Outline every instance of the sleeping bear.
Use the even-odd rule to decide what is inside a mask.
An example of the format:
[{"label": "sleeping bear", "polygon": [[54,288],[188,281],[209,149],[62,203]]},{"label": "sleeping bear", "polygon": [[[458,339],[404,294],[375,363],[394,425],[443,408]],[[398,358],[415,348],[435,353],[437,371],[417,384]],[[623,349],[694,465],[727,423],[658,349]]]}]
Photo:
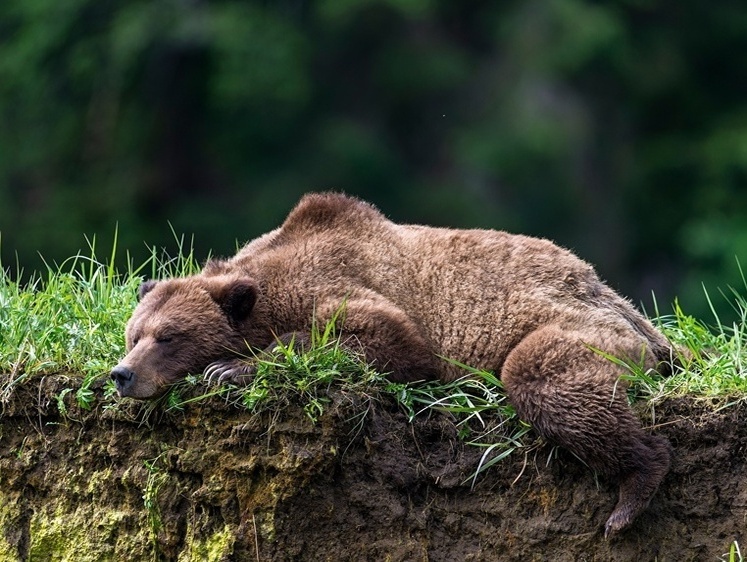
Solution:
[{"label": "sleeping bear", "polygon": [[230,259],[208,261],[201,273],[189,277],[142,283],[139,292],[140,301],[126,327],[127,356],[111,372],[119,395],[147,400],[164,393],[170,385],[188,374],[206,372],[212,379],[242,385],[250,381],[254,369],[247,348],[271,351],[278,341],[309,342],[312,323],[338,318],[342,344],[364,353],[365,359],[395,382],[431,379],[451,381],[465,374],[453,361],[497,373],[519,415],[545,437],[572,452],[593,469],[619,481],[619,501],[605,525],[605,537],[627,528],[646,507],[669,469],[671,453],[667,439],[646,433],[629,407],[620,375],[626,370],[608,355],[662,371],[671,366],[672,346],[665,337],[627,301],[602,282],[589,264],[547,240],[489,230],[459,230],[393,223],[369,203],[333,192],[305,195],[280,227],[250,242]]}]

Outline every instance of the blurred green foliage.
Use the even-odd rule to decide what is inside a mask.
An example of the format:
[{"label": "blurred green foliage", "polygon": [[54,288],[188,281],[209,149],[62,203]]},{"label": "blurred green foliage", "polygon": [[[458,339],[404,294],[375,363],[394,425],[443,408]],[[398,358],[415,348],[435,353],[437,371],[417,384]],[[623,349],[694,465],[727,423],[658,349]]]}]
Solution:
[{"label": "blurred green foliage", "polygon": [[705,3],[688,0],[531,0],[525,1],[447,0],[3,0],[0,4],[0,227],[4,267],[39,268],[38,251],[49,260],[63,260],[84,245],[83,234],[112,237],[118,223],[120,244],[144,260],[149,244],[169,245],[172,231],[194,233],[197,253],[231,254],[239,243],[275,226],[304,191],[340,189],[374,201],[393,219],[442,225],[501,228],[555,239],[597,265],[602,275],[635,299],[649,302],[652,289],[662,304],[679,295],[687,311],[706,312],[700,286],[742,285],[734,256],[747,265],[747,56],[747,4],[740,0]]}]

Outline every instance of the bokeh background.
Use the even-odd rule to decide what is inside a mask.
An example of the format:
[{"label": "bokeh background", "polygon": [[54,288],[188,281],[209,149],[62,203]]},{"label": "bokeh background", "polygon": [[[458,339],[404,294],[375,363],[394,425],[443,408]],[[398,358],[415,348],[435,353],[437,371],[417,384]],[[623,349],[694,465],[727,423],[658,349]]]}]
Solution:
[{"label": "bokeh background", "polygon": [[747,268],[747,4],[742,0],[695,1],[691,0],[492,0],[1,0],[0,7],[0,246],[3,268],[43,269],[39,253],[51,264],[77,253],[94,234],[104,257],[118,227],[120,257],[127,249],[136,261],[149,255],[146,244],[175,248],[173,231],[193,236],[198,257],[233,254],[236,245],[276,226],[303,192],[330,189],[346,191],[372,201],[394,220],[463,227],[491,227],[551,238],[591,261],[613,286],[650,308],[652,290],[665,313],[676,296],[688,313],[707,315],[702,283],[718,298],[718,289],[744,288],[736,258]]}]

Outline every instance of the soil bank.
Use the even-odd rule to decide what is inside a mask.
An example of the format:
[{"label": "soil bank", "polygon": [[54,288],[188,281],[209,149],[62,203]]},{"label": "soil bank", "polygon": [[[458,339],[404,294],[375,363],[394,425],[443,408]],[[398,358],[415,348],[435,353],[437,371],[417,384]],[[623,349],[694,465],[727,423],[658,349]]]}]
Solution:
[{"label": "soil bank", "polygon": [[616,500],[615,486],[596,477],[569,454],[546,445],[513,454],[478,478],[473,490],[468,481],[483,451],[460,440],[450,416],[436,412],[409,421],[390,395],[355,395],[332,389],[325,413],[313,424],[299,405],[256,416],[217,397],[189,404],[181,411],[147,410],[143,404],[124,400],[115,407],[100,396],[92,410],[81,410],[73,399],[77,378],[59,375],[29,379],[0,408],[0,561],[214,560],[405,561],[631,561],[719,561],[734,540],[747,546],[747,408],[744,403],[720,410],[691,399],[673,399],[657,406],[654,421],[642,410],[646,423],[671,440],[675,452],[672,470],[648,509],[627,533],[606,542],[601,529]]}]

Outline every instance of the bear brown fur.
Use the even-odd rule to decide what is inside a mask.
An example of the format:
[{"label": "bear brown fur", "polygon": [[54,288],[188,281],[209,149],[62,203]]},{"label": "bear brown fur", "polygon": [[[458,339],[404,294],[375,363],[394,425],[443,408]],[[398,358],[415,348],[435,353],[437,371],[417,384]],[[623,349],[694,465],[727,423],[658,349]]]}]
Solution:
[{"label": "bear brown fur", "polygon": [[590,265],[549,241],[491,230],[459,230],[395,224],[366,202],[335,193],[305,195],[280,227],[246,245],[233,259],[209,261],[202,272],[191,277],[144,283],[140,290],[140,301],[126,328],[127,355],[111,374],[120,395],[144,399],[157,396],[188,373],[206,372],[212,378],[240,384],[250,378],[253,370],[246,347],[271,350],[277,340],[307,342],[313,321],[326,322],[343,310],[340,336],[395,382],[437,378],[449,382],[465,372],[444,358],[498,373],[518,414],[542,435],[569,450],[594,469],[620,481],[619,502],[606,523],[605,536],[625,528],[644,510],[670,467],[670,447],[665,438],[646,434],[630,409],[619,379],[625,368],[605,357],[605,353],[653,370],[669,361],[672,351],[669,342],[629,302],[602,283]]}]

